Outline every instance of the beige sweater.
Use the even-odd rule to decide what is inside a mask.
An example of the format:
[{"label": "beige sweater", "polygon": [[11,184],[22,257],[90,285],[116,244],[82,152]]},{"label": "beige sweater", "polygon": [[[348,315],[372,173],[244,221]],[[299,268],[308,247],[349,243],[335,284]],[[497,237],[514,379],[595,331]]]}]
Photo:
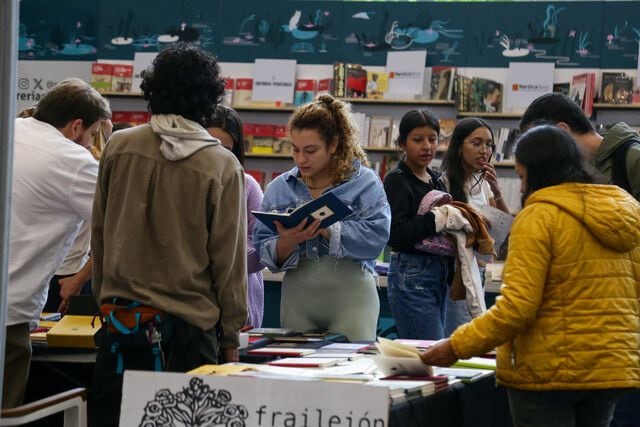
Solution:
[{"label": "beige sweater", "polygon": [[[94,260],[93,291],[99,301],[119,297],[138,301],[174,315],[203,330],[210,330],[220,321],[222,335],[221,348],[238,347],[238,332],[246,320],[246,203],[243,171],[231,152],[222,147],[218,141],[189,130],[195,145],[201,139],[202,147],[189,150],[180,157],[168,158],[161,138],[148,124],[114,133],[103,153],[95,196],[92,229],[92,253]],[[172,145],[180,145],[180,138],[170,137]]]}]

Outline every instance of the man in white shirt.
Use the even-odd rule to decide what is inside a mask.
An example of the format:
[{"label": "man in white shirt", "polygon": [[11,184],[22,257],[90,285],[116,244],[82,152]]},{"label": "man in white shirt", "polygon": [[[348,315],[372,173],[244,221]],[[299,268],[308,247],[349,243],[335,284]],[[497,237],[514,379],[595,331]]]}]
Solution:
[{"label": "man in white shirt", "polygon": [[98,92],[79,79],[66,79],[50,90],[40,101],[32,118],[16,118],[15,127],[13,179],[12,191],[7,326],[2,408],[18,406],[24,398],[31,354],[30,332],[36,325],[46,299],[48,282],[64,259],[83,221],[90,221],[98,169],[98,165],[88,150],[99,127],[101,120],[110,118],[111,112],[108,103]]}]

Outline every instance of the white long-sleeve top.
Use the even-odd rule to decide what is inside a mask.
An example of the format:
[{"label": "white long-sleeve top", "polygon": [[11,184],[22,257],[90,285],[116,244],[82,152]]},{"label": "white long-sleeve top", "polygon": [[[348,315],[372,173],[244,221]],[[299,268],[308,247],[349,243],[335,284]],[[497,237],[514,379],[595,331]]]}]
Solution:
[{"label": "white long-sleeve top", "polygon": [[7,325],[29,322],[34,326],[46,301],[47,284],[54,273],[61,265],[83,221],[90,221],[98,169],[98,165],[88,150],[68,139],[52,125],[32,118],[15,120],[15,137],[12,187]]}]

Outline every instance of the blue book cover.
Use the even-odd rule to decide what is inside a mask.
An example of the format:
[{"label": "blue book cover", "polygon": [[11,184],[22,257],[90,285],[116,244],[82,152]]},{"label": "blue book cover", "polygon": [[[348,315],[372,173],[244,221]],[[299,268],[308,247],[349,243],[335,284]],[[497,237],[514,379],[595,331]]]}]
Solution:
[{"label": "blue book cover", "polygon": [[316,218],[321,220],[320,228],[326,228],[352,213],[351,209],[341,201],[333,194],[333,193],[329,192],[303,205],[288,213],[277,213],[252,211],[253,215],[273,231],[276,231],[274,221],[279,221],[284,227],[289,228],[296,226],[304,219],[308,217],[308,224],[312,223]]}]

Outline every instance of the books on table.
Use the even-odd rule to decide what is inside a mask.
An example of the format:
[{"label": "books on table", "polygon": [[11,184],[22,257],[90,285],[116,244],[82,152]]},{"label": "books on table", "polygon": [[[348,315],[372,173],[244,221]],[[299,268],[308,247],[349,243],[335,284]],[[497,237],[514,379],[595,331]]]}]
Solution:
[{"label": "books on table", "polygon": [[460,380],[465,383],[477,381],[479,379],[492,375],[494,375],[495,371],[490,369],[459,368],[455,368],[447,367],[449,368],[436,367],[433,372],[438,375],[443,375],[449,377],[453,377]]},{"label": "books on table", "polygon": [[380,356],[374,356],[373,360],[385,376],[400,375],[411,375],[416,376],[433,375],[433,368],[423,363],[420,357],[420,352],[417,348],[404,344],[383,338],[378,338],[376,345],[380,352]]},{"label": "books on table", "polygon": [[496,366],[496,359],[491,358],[477,357],[472,357],[468,359],[461,359],[456,362],[453,366],[458,367],[472,368],[494,370],[495,372]]},{"label": "books on table", "polygon": [[247,353],[251,355],[265,355],[285,357],[299,357],[315,353],[314,349],[301,348],[287,347],[273,347],[267,346],[259,348],[248,350]]},{"label": "books on table", "polygon": [[279,221],[284,227],[289,228],[297,226],[302,220],[307,219],[307,226],[317,219],[321,221],[320,228],[326,228],[352,213],[352,210],[330,191],[315,199],[297,208],[289,213],[280,213],[252,211],[253,215],[273,231],[277,231],[274,221]]},{"label": "books on table", "polygon": [[267,364],[273,366],[289,367],[308,368],[313,368],[333,366],[347,359],[332,357],[334,358],[313,357],[288,357],[268,362]]},{"label": "books on table", "polygon": [[94,335],[101,328],[102,324],[93,316],[66,315],[61,318],[46,334],[47,343],[49,347],[89,348],[95,348],[96,346],[94,339]]}]

